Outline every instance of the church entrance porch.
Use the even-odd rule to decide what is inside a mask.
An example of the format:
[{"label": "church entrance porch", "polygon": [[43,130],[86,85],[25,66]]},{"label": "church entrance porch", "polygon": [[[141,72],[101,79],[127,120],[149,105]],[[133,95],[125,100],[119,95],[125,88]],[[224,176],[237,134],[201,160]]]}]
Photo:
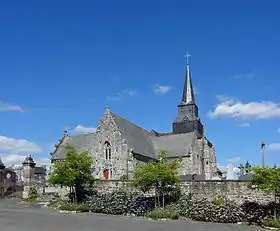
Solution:
[{"label": "church entrance porch", "polygon": [[108,171],[110,170],[106,169],[103,171],[103,175],[106,180],[110,178],[111,178],[112,174],[112,170]]}]

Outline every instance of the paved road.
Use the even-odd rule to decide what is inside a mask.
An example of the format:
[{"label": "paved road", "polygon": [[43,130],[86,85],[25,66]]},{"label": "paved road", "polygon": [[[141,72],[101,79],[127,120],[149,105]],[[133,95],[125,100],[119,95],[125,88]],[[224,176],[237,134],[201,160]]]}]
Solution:
[{"label": "paved road", "polygon": [[0,199],[0,230],[3,231],[242,231],[247,231],[260,230],[257,228],[237,225],[217,224],[204,223],[188,221],[151,221],[142,219],[116,216],[84,214],[61,214],[49,209],[43,209],[36,205],[32,205],[22,204],[17,201]]}]

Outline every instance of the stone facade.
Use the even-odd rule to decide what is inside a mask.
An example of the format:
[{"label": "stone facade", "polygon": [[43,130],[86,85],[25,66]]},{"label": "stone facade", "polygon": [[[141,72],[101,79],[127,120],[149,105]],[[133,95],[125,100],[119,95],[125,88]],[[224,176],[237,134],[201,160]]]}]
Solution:
[{"label": "stone facade", "polygon": [[[120,177],[126,174],[130,175],[133,171],[133,158],[131,152],[128,147],[125,139],[122,137],[120,132],[108,110],[105,110],[104,116],[100,121],[94,137],[94,142],[92,146],[91,153],[95,153],[96,163],[95,168],[96,175],[100,178],[104,178],[104,171],[108,170],[109,178],[112,179],[120,179]],[[109,171],[110,168],[113,171]]]}]

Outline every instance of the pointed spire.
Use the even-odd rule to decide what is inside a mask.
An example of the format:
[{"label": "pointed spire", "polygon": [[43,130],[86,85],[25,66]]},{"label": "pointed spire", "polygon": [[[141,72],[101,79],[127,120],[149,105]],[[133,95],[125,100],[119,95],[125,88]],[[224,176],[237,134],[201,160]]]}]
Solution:
[{"label": "pointed spire", "polygon": [[191,55],[187,52],[186,56],[185,54],[186,62],[186,73],[184,87],[182,96],[182,100],[181,104],[195,104],[194,92],[191,79],[190,67],[189,62],[189,58]]}]

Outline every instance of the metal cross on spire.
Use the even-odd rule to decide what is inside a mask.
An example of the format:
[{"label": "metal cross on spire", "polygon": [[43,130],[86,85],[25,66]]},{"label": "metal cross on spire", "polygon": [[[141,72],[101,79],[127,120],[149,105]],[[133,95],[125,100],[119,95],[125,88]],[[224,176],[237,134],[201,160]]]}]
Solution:
[{"label": "metal cross on spire", "polygon": [[184,55],[184,57],[186,60],[186,64],[189,65],[189,58],[191,55],[188,51],[187,54]]}]

